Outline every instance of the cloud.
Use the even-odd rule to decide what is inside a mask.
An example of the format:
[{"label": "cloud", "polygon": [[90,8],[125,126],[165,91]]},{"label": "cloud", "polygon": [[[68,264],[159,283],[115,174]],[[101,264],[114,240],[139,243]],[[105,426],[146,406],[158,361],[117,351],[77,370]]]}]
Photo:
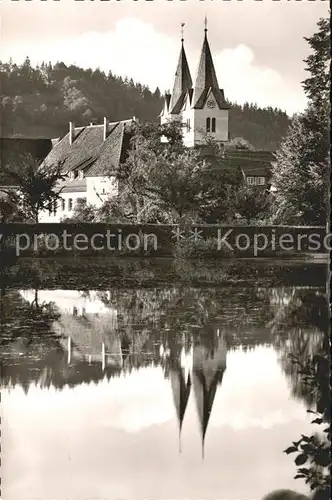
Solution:
[{"label": "cloud", "polygon": [[[157,31],[153,24],[145,22],[133,17],[126,17],[118,21],[113,31],[103,32],[91,31],[59,38],[45,39],[42,44],[37,44],[32,40],[23,45],[18,42],[7,45],[3,50],[2,58],[6,60],[11,56],[14,61],[22,62],[28,54],[33,65],[45,60],[53,62],[62,61],[69,65],[75,64],[84,68],[99,68],[107,73],[110,69],[114,75],[132,78],[136,82],[148,85],[153,92],[158,85],[162,92],[172,88],[174,75],[180,48],[179,40],[173,37]],[[305,99],[300,83],[296,84],[283,78],[278,72],[266,66],[256,66],[254,53],[249,46],[241,44],[232,48],[228,48],[216,53],[211,46],[220,85],[225,91],[226,97],[241,104],[245,102],[255,102],[260,106],[276,106],[286,110],[290,113],[301,110],[305,107]],[[188,45],[187,53],[192,76],[195,77],[198,62],[199,52]]]},{"label": "cloud", "polygon": [[288,82],[276,71],[268,67],[260,66],[255,65],[255,57],[251,48],[243,44],[241,44],[231,49],[226,49],[214,55],[214,59],[217,73],[219,77],[219,84],[224,88],[226,96],[231,100],[239,103],[250,102],[256,103],[260,106],[266,106],[279,107],[286,110],[290,113],[303,109],[305,105],[306,100],[301,88],[300,82],[295,86]]},{"label": "cloud", "polygon": [[172,76],[175,72],[176,60],[178,56],[179,44],[172,38],[156,32],[152,24],[146,23],[134,18],[124,18],[117,22],[115,30],[102,33],[95,31],[86,32],[79,35],[46,39],[43,44],[36,45],[33,41],[24,45],[18,44],[5,47],[2,57],[4,59],[12,57],[15,62],[22,62],[28,54],[33,65],[44,61],[50,61],[54,63],[61,60],[68,65],[75,64],[85,68],[99,68],[107,73],[110,69],[116,75],[132,78],[138,82],[148,84],[153,91],[159,85],[163,90],[172,83]]},{"label": "cloud", "polygon": [[[79,420],[81,425],[87,425],[92,420],[103,428],[111,428],[120,429],[126,432],[135,433],[145,428],[166,422],[174,418],[175,414],[169,381],[165,379],[161,368],[149,368],[134,370],[129,375],[117,377],[109,381],[105,379],[97,385],[93,384],[82,384],[75,387],[75,401],[73,405],[73,389],[68,387],[60,392],[52,388],[46,391],[32,385],[29,389],[28,399],[22,390],[17,387],[11,392],[4,391],[4,396],[6,403],[6,416],[14,421],[19,418],[20,412],[16,410],[22,403],[27,409],[26,415],[32,425],[36,418],[46,418],[50,411],[58,417],[49,423],[50,427],[66,426],[68,420]],[[101,408],[96,415],[96,407]]]}]

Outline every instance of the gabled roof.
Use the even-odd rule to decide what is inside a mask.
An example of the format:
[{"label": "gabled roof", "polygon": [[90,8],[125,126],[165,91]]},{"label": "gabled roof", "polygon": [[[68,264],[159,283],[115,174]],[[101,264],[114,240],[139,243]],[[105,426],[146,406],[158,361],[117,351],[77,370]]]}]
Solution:
[{"label": "gabled roof", "polygon": [[171,98],[171,94],[166,93],[165,95],[164,102],[164,107],[159,116],[163,116],[164,114],[168,114],[169,110],[169,107]]},{"label": "gabled roof", "polygon": [[76,192],[86,192],[87,188],[87,183],[86,178],[82,178],[84,179],[78,179],[70,180],[70,182],[66,181],[59,182],[58,187],[61,192],[62,193],[71,192],[69,193]]},{"label": "gabled roof", "polygon": [[218,385],[221,384],[226,368],[227,342],[223,334],[218,340],[218,344],[214,347],[210,346],[198,345],[194,347],[193,354],[193,386],[199,420],[200,424],[202,443],[202,452],[204,455],[204,441],[217,389]]},{"label": "gabled roof", "polygon": [[73,141],[70,145],[69,133],[64,136],[52,149],[45,159],[45,164],[54,164],[63,161],[63,172],[68,172],[76,169],[83,170],[85,176],[103,176],[110,167],[116,168],[124,157],[129,145],[129,138],[131,130],[132,119],[120,122],[112,123],[108,125],[108,134],[105,141],[103,137],[104,129],[104,125],[93,125],[85,127],[75,128]]},{"label": "gabled roof", "polygon": [[171,97],[170,105],[169,109],[170,113],[174,114],[178,114],[181,109],[187,92],[192,86],[192,81],[187,60],[183,44],[182,43],[177,69],[175,75],[173,90]]},{"label": "gabled roof", "polygon": [[207,32],[205,29],[205,34],[198,68],[194,87],[193,106],[196,109],[201,109],[204,105],[210,89],[212,90],[218,105],[220,109],[228,109],[228,106],[225,100],[222,89],[220,91],[212,56],[207,37]]},{"label": "gabled roof", "polygon": [[181,431],[184,416],[188,402],[189,397],[191,389],[191,379],[189,374],[186,380],[184,370],[180,365],[171,367],[170,372],[170,377],[172,389],[174,403],[178,420],[179,428]]},{"label": "gabled roof", "polygon": [[208,385],[204,371],[194,369],[193,376],[194,391],[201,432],[202,444],[204,447],[204,442],[207,429],[212,410],[213,405],[218,385],[221,384],[225,370],[219,368],[215,372],[212,379]]},{"label": "gabled roof", "polygon": [[223,89],[215,89],[211,87],[206,87],[203,91],[194,106],[195,109],[201,109],[204,107],[208,97],[210,93],[211,92],[215,98],[216,101],[219,108],[220,109],[230,109],[230,106],[226,101],[224,97],[224,93]]},{"label": "gabled roof", "polygon": [[274,160],[274,153],[269,151],[253,150],[226,150],[224,158],[215,155],[213,151],[207,146],[202,146],[197,149],[202,159],[206,159],[209,163],[211,168],[216,169],[227,170],[235,172],[240,172],[246,176],[258,176],[271,177],[272,170],[272,164]]}]

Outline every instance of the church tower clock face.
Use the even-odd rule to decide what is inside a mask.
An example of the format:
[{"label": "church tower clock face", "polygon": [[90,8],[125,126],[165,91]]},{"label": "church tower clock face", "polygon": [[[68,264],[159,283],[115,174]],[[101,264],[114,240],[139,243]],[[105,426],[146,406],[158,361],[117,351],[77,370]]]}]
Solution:
[{"label": "church tower clock face", "polygon": [[207,102],[207,106],[210,110],[211,109],[215,108],[216,104],[214,100],[208,100]]}]

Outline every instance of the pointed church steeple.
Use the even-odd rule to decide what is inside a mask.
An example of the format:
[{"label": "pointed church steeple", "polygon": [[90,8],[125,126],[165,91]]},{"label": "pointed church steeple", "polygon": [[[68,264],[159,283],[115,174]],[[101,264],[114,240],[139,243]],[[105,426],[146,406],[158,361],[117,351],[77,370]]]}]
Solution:
[{"label": "pointed church steeple", "polygon": [[181,453],[181,432],[182,428],[183,420],[188,402],[189,397],[191,390],[191,380],[190,375],[186,376],[184,369],[178,364],[171,368],[170,373],[170,377],[172,389],[174,403],[176,411],[178,423],[179,433],[179,450]]},{"label": "pointed church steeple", "polygon": [[204,450],[205,438],[214,401],[218,386],[222,383],[223,376],[226,368],[226,360],[227,346],[223,336],[218,342],[217,346],[212,350],[199,344],[194,347],[193,356],[193,385],[201,433],[202,449],[202,458],[204,458]]},{"label": "pointed church steeple", "polygon": [[210,90],[212,90],[218,105],[220,109],[228,109],[228,107],[224,97],[223,92],[219,87],[215,69],[211,52],[207,36],[207,20],[205,17],[204,39],[194,86],[194,92],[192,104],[195,109],[199,109],[203,107],[206,99]]},{"label": "pointed church steeple", "polygon": [[170,114],[177,114],[181,111],[187,91],[192,88],[192,81],[184,47],[183,29],[184,23],[182,23],[181,27],[182,31],[181,46],[180,54],[176,71],[169,109]]}]

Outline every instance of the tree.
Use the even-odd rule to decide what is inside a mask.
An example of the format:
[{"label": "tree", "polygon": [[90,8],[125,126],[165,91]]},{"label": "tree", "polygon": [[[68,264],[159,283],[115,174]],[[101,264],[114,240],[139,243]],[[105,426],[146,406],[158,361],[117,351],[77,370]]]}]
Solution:
[{"label": "tree", "polygon": [[291,446],[284,450],[285,454],[297,453],[295,463],[298,469],[295,478],[302,478],[310,487],[310,489],[316,492],[315,498],[322,500],[328,500],[330,496],[331,466],[331,408],[330,385],[330,341],[328,333],[325,333],[321,350],[312,357],[303,363],[297,356],[292,355],[291,360],[298,368],[299,374],[303,377],[303,381],[314,395],[316,400],[316,411],[306,410],[316,416],[311,423],[320,426],[320,432],[315,432],[310,436],[302,435],[298,441],[294,441]]},{"label": "tree", "polygon": [[[228,184],[236,178],[235,174],[222,169],[219,165],[212,165],[210,157],[204,156],[201,150],[185,147],[182,141],[181,124],[175,122],[165,125],[149,124],[145,126],[138,126],[135,131],[128,157],[125,162],[121,164],[117,174],[119,183],[126,191],[131,204],[131,212],[136,215],[136,220],[142,221],[147,219],[147,214],[151,215],[151,209],[156,214],[164,215],[170,222],[189,221],[203,221],[205,216],[217,211],[218,207],[225,204],[225,194]],[[224,162],[221,154],[219,162]],[[213,154],[213,163],[217,163]],[[168,141],[162,142],[162,137]]]},{"label": "tree", "polygon": [[34,223],[39,223],[39,215],[42,210],[48,210],[60,197],[60,191],[58,185],[59,181],[64,180],[66,176],[62,174],[62,162],[52,165],[47,165],[43,162],[37,160],[28,154],[22,154],[13,164],[9,163],[5,168],[5,172],[12,180],[14,185],[17,186],[17,191],[7,190],[8,199],[18,205],[25,215],[27,219],[32,219]]},{"label": "tree", "polygon": [[98,215],[98,209],[94,205],[90,204],[86,205],[86,200],[78,198],[75,207],[72,217],[64,219],[60,222],[74,223],[72,222],[99,222],[97,215]]},{"label": "tree", "polygon": [[329,101],[330,73],[330,24],[329,19],[322,18],[317,22],[318,30],[312,37],[305,38],[313,52],[305,60],[307,66],[306,70],[310,72],[310,76],[303,82],[303,88],[309,99],[315,106],[317,108],[322,107],[326,107]]},{"label": "tree", "polygon": [[313,52],[305,61],[307,65],[306,69],[312,75],[302,83],[308,98],[308,106],[304,113],[297,116],[293,121],[286,136],[282,142],[276,154],[276,160],[273,170],[272,184],[276,187],[275,222],[284,223],[298,222],[306,224],[325,224],[328,216],[329,156],[329,124],[330,109],[329,96],[330,88],[329,79],[330,47],[330,28],[328,19],[321,19],[318,23],[318,32],[307,40]]},{"label": "tree", "polygon": [[242,137],[234,137],[227,145],[227,149],[230,150],[234,149],[235,150],[248,150],[252,151],[255,149],[253,145],[249,143],[250,142]]},{"label": "tree", "polygon": [[258,187],[251,187],[245,184],[243,184],[235,191],[234,196],[234,206],[236,210],[242,217],[246,218],[249,224],[253,219],[266,216],[269,214],[272,199],[270,193],[265,190]]},{"label": "tree", "polygon": [[[290,379],[293,395],[302,399],[306,404],[308,413],[313,414],[312,424],[316,426],[311,435],[303,435],[284,451],[287,454],[296,454],[295,463],[297,470],[295,478],[304,479],[314,493],[313,498],[319,500],[326,500],[330,498],[329,490],[330,486],[331,462],[331,405],[330,382],[330,354],[331,350],[329,330],[329,311],[327,298],[325,294],[310,290],[294,290],[288,292],[288,300],[282,300],[272,319],[269,324],[273,337],[273,342],[280,355],[281,366]],[[285,292],[280,292],[282,299]]]},{"label": "tree", "polygon": [[21,222],[25,220],[25,216],[23,212],[19,208],[18,203],[19,205],[19,197],[13,193],[9,196],[11,197],[6,197],[0,198],[0,224],[8,223],[13,222]]}]

